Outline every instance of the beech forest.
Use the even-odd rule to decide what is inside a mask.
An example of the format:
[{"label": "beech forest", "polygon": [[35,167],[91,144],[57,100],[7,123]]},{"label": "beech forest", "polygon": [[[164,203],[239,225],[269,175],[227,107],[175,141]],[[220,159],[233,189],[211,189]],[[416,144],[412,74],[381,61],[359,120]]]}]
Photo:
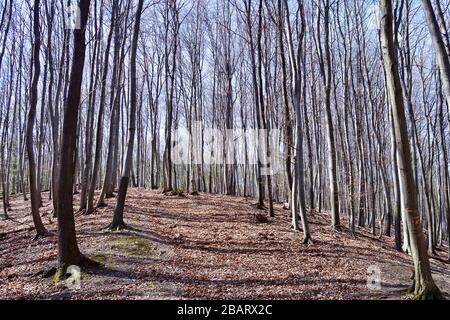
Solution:
[{"label": "beech forest", "polygon": [[0,299],[5,300],[361,300],[440,300],[450,298],[450,0],[0,0]]}]

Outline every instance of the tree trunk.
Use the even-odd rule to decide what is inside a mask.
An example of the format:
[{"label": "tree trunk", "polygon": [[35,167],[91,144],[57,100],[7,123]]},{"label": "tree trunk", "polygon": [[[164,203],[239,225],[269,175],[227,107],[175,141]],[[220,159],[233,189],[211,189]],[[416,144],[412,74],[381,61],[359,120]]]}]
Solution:
[{"label": "tree trunk", "polygon": [[112,36],[114,32],[114,27],[116,23],[116,12],[118,4],[118,0],[113,0],[113,3],[111,11],[111,19],[110,30],[107,41],[105,52],[103,67],[101,83],[101,89],[98,116],[97,123],[96,144],[92,178],[89,187],[87,202],[86,214],[90,214],[95,210],[94,205],[94,193],[97,186],[97,179],[100,168],[101,153],[103,141],[103,117],[105,104],[106,94],[107,79],[109,67],[109,55],[111,44]]},{"label": "tree trunk", "polygon": [[437,62],[441,75],[441,80],[446,98],[447,104],[450,111],[450,62],[448,54],[446,50],[442,35],[440,30],[439,25],[430,0],[422,0],[422,8],[424,12],[432,39],[433,44],[436,54]]},{"label": "tree trunk", "polygon": [[29,166],[29,179],[31,202],[32,215],[34,224],[36,229],[37,237],[46,235],[47,231],[43,224],[39,213],[40,201],[39,192],[37,184],[37,176],[35,154],[33,144],[33,136],[36,113],[38,89],[38,85],[40,70],[40,47],[41,43],[40,36],[39,15],[40,0],[34,0],[33,17],[33,32],[34,36],[33,53],[32,59],[33,63],[33,75],[30,92],[30,107],[28,117],[26,135],[26,143]]},{"label": "tree trunk", "polygon": [[141,15],[143,6],[143,0],[139,0],[136,14],[133,34],[132,38],[130,62],[130,104],[129,131],[127,151],[122,176],[120,182],[116,205],[112,223],[106,228],[116,230],[127,228],[123,220],[123,214],[127,192],[133,160],[133,153],[136,125],[137,88],[136,61],[137,49],[140,26]]},{"label": "tree trunk", "polygon": [[381,0],[381,40],[384,66],[386,73],[387,86],[392,109],[397,149],[397,155],[399,170],[399,177],[403,210],[407,221],[410,237],[412,254],[414,266],[414,282],[411,289],[416,299],[439,299],[442,297],[440,291],[435,284],[432,275],[424,236],[418,210],[415,182],[413,176],[413,170],[411,160],[411,154],[408,136],[401,84],[397,65],[393,35],[393,23],[392,4],[391,0]]},{"label": "tree trunk", "polygon": [[78,247],[76,236],[73,209],[73,176],[75,164],[74,157],[76,146],[76,138],[81,89],[86,48],[85,39],[85,32],[89,12],[90,0],[79,0],[81,28],[74,30],[74,35],[73,58],[69,81],[67,97],[65,101],[65,107],[61,148],[65,151],[61,153],[59,176],[57,189],[58,195],[57,209],[58,225],[58,260],[59,274],[64,274],[66,269],[71,265],[86,266],[90,261],[82,255]]}]

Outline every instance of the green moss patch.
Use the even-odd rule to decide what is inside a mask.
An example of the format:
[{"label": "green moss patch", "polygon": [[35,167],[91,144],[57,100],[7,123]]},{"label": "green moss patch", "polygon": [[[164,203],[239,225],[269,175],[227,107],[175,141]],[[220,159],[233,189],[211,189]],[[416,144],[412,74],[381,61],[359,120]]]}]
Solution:
[{"label": "green moss patch", "polygon": [[108,255],[104,253],[97,253],[89,257],[90,259],[98,263],[102,266],[106,266],[106,262],[108,258]]},{"label": "green moss patch", "polygon": [[150,256],[153,250],[151,244],[148,240],[135,236],[127,236],[116,240],[112,241],[112,248],[118,250],[122,252],[126,252],[134,256]]},{"label": "green moss patch", "polygon": [[56,271],[55,275],[51,278],[51,282],[56,285],[57,284],[63,280],[64,280],[65,276],[64,271],[62,268],[58,268]]}]

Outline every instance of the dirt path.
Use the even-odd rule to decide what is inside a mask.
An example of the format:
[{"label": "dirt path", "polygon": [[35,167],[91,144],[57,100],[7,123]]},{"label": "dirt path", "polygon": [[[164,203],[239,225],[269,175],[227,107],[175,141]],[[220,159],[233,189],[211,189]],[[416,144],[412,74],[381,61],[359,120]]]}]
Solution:
[{"label": "dirt path", "polygon": [[[76,217],[79,246],[85,254],[105,264],[105,268],[82,273],[79,289],[66,289],[64,283],[55,284],[38,273],[51,267],[56,261],[56,239],[55,235],[33,242],[28,204],[15,197],[10,215],[14,219],[0,222],[0,298],[57,299],[201,299],[378,299],[408,298],[398,291],[410,285],[410,257],[392,250],[392,239],[378,239],[359,229],[356,239],[345,232],[336,233],[329,229],[327,214],[316,214],[311,217],[314,246],[305,247],[301,243],[301,235],[291,230],[287,211],[277,204],[275,218],[268,224],[257,224],[254,219],[256,210],[251,199],[204,194],[185,197],[165,196],[158,192],[131,188],[125,211],[126,222],[138,230],[119,233],[103,233],[98,230],[110,222],[114,199],[108,199],[108,207],[100,209],[95,215]],[[450,264],[432,258],[435,277],[447,298],[450,292]],[[368,269],[380,272],[381,286],[368,289]],[[44,219],[49,230],[55,231],[55,221],[47,214]],[[41,213],[51,211],[48,201]],[[446,256],[446,252],[440,251],[441,260]]]}]

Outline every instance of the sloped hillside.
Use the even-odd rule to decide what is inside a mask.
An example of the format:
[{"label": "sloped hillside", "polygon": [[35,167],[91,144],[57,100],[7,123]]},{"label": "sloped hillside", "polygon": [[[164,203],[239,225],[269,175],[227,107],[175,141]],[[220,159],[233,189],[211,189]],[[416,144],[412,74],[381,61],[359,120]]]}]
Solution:
[{"label": "sloped hillside", "polygon": [[[57,241],[55,234],[56,222],[49,213],[51,206],[48,201],[41,210],[46,225],[54,235],[35,241],[28,204],[19,197],[14,197],[10,214],[12,220],[0,221],[0,298],[15,299],[202,299],[376,299],[410,298],[402,292],[409,285],[411,273],[411,257],[393,250],[392,239],[374,237],[361,228],[354,238],[344,229],[341,233],[330,230],[328,214],[309,214],[314,244],[307,247],[302,244],[301,234],[290,229],[289,212],[277,204],[275,218],[266,223],[256,223],[255,216],[258,211],[251,199],[205,194],[197,196],[167,196],[155,191],[131,188],[125,211],[125,220],[135,230],[111,233],[99,231],[111,220],[114,199],[109,199],[107,207],[99,209],[94,215],[76,217],[79,246],[85,254],[105,265],[101,269],[82,271],[79,288],[66,288],[65,282],[56,283],[42,276],[56,261]],[[446,252],[438,251],[440,256],[432,258],[433,271],[437,283],[448,298],[450,291],[450,265],[445,262]],[[368,285],[368,272],[380,273],[380,287]]]}]

